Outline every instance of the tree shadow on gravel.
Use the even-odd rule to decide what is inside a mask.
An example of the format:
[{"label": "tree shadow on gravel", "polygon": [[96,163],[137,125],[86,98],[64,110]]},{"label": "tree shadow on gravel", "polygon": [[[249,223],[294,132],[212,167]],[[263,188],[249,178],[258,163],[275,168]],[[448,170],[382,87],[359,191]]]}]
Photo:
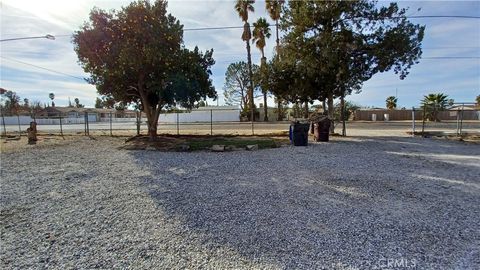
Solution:
[{"label": "tree shadow on gravel", "polygon": [[[465,172],[456,179],[478,185],[478,180],[468,178],[479,170],[475,167],[454,164],[450,167],[425,165],[416,159],[393,154],[391,152],[408,153],[415,150],[434,155],[445,151],[416,139],[403,138],[375,139],[356,138],[331,144],[321,143],[303,147],[289,147],[251,152],[213,153],[208,152],[186,153],[170,153],[135,151],[131,152],[138,165],[151,173],[141,184],[156,203],[170,215],[184,220],[185,228],[205,235],[204,248],[215,249],[223,247],[231,248],[248,259],[271,263],[281,268],[338,268],[355,267],[364,268],[381,267],[386,259],[403,259],[420,267],[454,267],[466,252],[477,252],[472,242],[479,223],[478,212],[479,192],[452,182],[450,188],[442,188],[435,177],[449,178],[446,174],[454,168]],[[470,155],[477,151],[461,146],[448,148],[453,155]]]}]

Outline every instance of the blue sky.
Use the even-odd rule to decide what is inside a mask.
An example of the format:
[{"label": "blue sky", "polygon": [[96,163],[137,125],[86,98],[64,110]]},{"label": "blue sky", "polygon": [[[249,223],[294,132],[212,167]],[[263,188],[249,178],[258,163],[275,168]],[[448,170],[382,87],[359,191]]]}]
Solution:
[{"label": "blue sky", "polygon": [[[75,77],[87,77],[78,64],[69,35],[87,20],[91,8],[95,6],[105,9],[118,9],[130,1],[87,0],[83,1],[48,0],[41,1],[2,0],[1,4],[0,39],[46,35],[51,34],[57,36],[56,40],[38,39],[4,42],[0,42],[0,87],[17,92],[22,98],[26,97],[31,101],[48,102],[48,93],[55,92],[57,105],[67,105],[69,99],[79,98],[82,105],[93,106],[96,95],[95,87]],[[392,72],[378,74],[365,83],[361,93],[350,96],[347,99],[364,106],[384,107],[386,97],[397,94],[399,107],[417,106],[423,95],[435,92],[445,93],[458,102],[473,102],[475,97],[480,94],[480,19],[425,18],[412,20],[413,22],[426,25],[426,33],[423,44],[423,58],[418,65],[414,66],[405,80],[401,80]],[[224,73],[229,64],[236,61],[246,61],[245,44],[240,40],[241,28],[227,30],[185,31],[184,38],[186,46],[192,48],[196,45],[203,50],[213,48],[216,64],[213,69],[213,81],[219,96],[219,105],[224,104],[223,95]],[[169,11],[181,21],[185,28],[229,26],[238,26],[243,25],[233,9],[234,1],[169,1]],[[480,16],[480,1],[400,1],[399,6],[410,7],[408,15],[457,15]],[[259,17],[267,17],[264,8],[264,1],[256,1],[255,6],[255,13],[250,16],[252,22]],[[273,51],[274,35],[267,42],[266,54],[269,58]],[[260,63],[260,53],[253,45],[253,63]],[[467,59],[428,59],[431,57],[476,57]],[[64,74],[54,73],[25,63],[57,71]],[[273,99],[269,99],[269,105],[273,105]],[[379,5],[390,3],[380,1]]]}]

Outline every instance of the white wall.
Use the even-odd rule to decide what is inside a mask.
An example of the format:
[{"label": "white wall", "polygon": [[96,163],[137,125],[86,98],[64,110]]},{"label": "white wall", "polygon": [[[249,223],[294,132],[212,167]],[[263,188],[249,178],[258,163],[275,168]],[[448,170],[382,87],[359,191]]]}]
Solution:
[{"label": "white wall", "polygon": [[[203,122],[210,122],[211,118],[211,111],[212,113],[212,118],[213,122],[240,122],[240,110],[238,109],[227,110],[223,109],[204,109],[202,110],[192,110],[191,112],[183,113],[178,113],[178,119],[180,123]],[[161,114],[159,117],[159,123],[177,123],[177,113],[169,113],[167,114]],[[83,116],[78,118],[62,118],[62,124],[82,124],[86,122]],[[59,125],[59,119],[47,119],[37,118],[36,121],[38,125]],[[18,121],[16,116],[5,117],[5,125],[17,125]],[[20,125],[29,125],[33,120],[30,116],[20,116]],[[112,122],[136,122],[136,118],[116,118],[112,117]],[[111,118],[107,117],[108,118],[99,118],[100,122],[109,122]],[[92,123],[94,119],[89,114],[89,122]],[[146,121],[146,117],[142,117],[142,122]],[[0,117],[0,125],[3,124]]]},{"label": "white wall", "polygon": [[[188,113],[178,113],[178,120],[180,123],[199,122],[210,122],[212,117],[213,122],[240,122],[240,110],[211,110],[213,111],[207,110],[196,110]],[[159,119],[160,123],[177,123],[177,113],[169,113],[167,114],[160,114]]]},{"label": "white wall", "polygon": [[[19,118],[16,117],[18,116],[7,116],[9,117],[4,117],[5,121],[5,125],[18,125],[18,119],[20,119],[20,124],[23,125],[29,125],[31,121],[33,121],[30,116],[19,116]],[[4,119],[0,118],[0,125],[3,125],[3,120]]]},{"label": "white wall", "polygon": [[[118,118],[112,117],[112,122],[135,122],[137,121],[136,118]],[[110,118],[108,117],[106,118],[100,118],[100,122],[110,122]],[[145,121],[145,118],[142,118],[142,121]]]},{"label": "white wall", "polygon": [[[58,125],[60,124],[59,119],[44,119],[38,118],[34,121],[39,125]],[[62,118],[62,124],[82,124],[84,123],[84,119],[83,117],[81,118]],[[5,125],[18,125],[18,118],[15,116],[10,116],[8,117],[4,117],[5,121]],[[34,119],[29,116],[21,116],[19,117],[20,121],[20,125],[29,125]],[[3,125],[3,121],[1,117],[0,120],[0,125]]]}]

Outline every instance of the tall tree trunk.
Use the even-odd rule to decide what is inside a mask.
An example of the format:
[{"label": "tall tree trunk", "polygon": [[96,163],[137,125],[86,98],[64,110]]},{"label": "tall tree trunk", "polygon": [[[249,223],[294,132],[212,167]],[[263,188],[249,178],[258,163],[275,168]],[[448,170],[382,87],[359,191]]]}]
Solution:
[{"label": "tall tree trunk", "polygon": [[342,136],[346,136],[346,131],[345,114],[345,102],[343,94],[341,97],[340,104],[341,109],[340,116],[342,123]]},{"label": "tall tree trunk", "polygon": [[309,112],[308,101],[305,101],[304,104],[304,118],[308,119],[309,117]]},{"label": "tall tree trunk", "polygon": [[276,46],[277,53],[278,55],[278,52],[280,44],[279,38],[278,23],[278,18],[276,21],[276,42],[277,48]]},{"label": "tall tree trunk", "polygon": [[327,110],[326,101],[326,99],[323,99],[322,102],[322,108],[324,114]]},{"label": "tall tree trunk", "polygon": [[[333,93],[329,93],[328,96],[328,102],[327,100],[328,108],[328,116],[333,122],[334,117],[334,104]],[[332,122],[332,125],[330,125],[330,133],[333,134],[334,132],[334,125]]]},{"label": "tall tree trunk", "polygon": [[267,92],[265,89],[263,94],[264,104],[264,121],[267,122],[268,122],[268,114],[267,99]]},{"label": "tall tree trunk", "polygon": [[157,135],[157,124],[155,121],[154,117],[150,116],[150,118],[149,119],[147,114],[148,132],[149,140],[152,141],[154,141]]},{"label": "tall tree trunk", "polygon": [[253,84],[253,75],[252,70],[251,53],[249,41],[248,39],[246,42],[247,55],[248,65],[249,77],[250,81],[249,88],[249,93],[250,99],[249,101],[250,105],[250,109],[251,121],[254,121],[254,103]]},{"label": "tall tree trunk", "polygon": [[283,111],[282,102],[280,97],[277,97],[277,119],[278,121],[282,121],[283,119]]},{"label": "tall tree trunk", "polygon": [[[278,121],[282,121],[283,119],[283,115],[282,100],[281,98],[277,96],[277,119]],[[280,43],[279,39],[278,22],[278,18],[276,21],[276,48],[277,56],[278,58],[278,54]]]},{"label": "tall tree trunk", "polygon": [[[267,122],[268,122],[268,115],[267,98],[267,89],[263,89],[263,87],[262,86],[263,93],[264,111],[264,121]],[[266,58],[264,55],[264,50],[262,47],[261,54],[262,52],[262,56],[261,63],[262,67],[261,67],[263,72],[266,70],[264,70],[266,67]],[[265,75],[265,73],[261,74],[264,75]]]}]

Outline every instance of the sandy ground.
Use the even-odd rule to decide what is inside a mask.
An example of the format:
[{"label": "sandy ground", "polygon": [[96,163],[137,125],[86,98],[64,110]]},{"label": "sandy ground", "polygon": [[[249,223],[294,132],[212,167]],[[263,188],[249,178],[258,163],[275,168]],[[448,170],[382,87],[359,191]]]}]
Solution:
[{"label": "sandy ground", "polygon": [[429,139],[402,137],[334,137],[330,143],[312,143],[307,147],[285,147],[256,151],[239,151],[226,153],[137,151],[123,150],[124,138],[97,137],[93,139],[82,136],[45,138],[36,145],[28,146],[25,141],[2,143],[0,209],[0,269],[126,268],[141,269],[460,269],[480,269],[480,148],[478,144]]}]

